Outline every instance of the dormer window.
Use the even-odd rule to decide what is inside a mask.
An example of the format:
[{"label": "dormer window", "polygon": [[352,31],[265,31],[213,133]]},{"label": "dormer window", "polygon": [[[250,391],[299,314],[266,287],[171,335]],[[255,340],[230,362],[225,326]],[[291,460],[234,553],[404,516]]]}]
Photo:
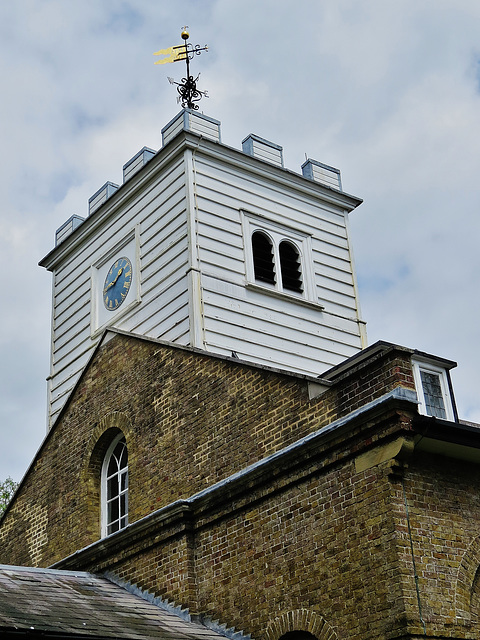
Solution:
[{"label": "dormer window", "polygon": [[442,389],[440,374],[420,369],[420,374],[425,405],[426,413],[433,416],[446,419],[445,403],[444,396]]},{"label": "dormer window", "polygon": [[255,285],[268,291],[299,297],[311,301],[315,301],[311,251],[311,241],[310,236],[293,229],[281,226],[256,216],[242,212],[244,225],[246,256],[246,272],[248,284]]},{"label": "dormer window", "polygon": [[447,370],[430,362],[415,361],[412,363],[419,404],[419,411],[421,414],[452,421],[455,420]]}]

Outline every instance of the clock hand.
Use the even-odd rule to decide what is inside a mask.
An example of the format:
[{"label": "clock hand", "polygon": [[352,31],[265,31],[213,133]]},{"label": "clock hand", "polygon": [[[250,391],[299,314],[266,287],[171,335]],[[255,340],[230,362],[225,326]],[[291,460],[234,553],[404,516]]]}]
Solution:
[{"label": "clock hand", "polygon": [[119,269],[117,275],[112,284],[112,286],[116,283],[118,279],[121,275],[123,272],[123,267]]},{"label": "clock hand", "polygon": [[120,268],[118,271],[117,275],[113,281],[107,285],[108,286],[104,288],[104,293],[111,287],[115,285],[118,279],[121,275],[123,271],[123,268]]}]

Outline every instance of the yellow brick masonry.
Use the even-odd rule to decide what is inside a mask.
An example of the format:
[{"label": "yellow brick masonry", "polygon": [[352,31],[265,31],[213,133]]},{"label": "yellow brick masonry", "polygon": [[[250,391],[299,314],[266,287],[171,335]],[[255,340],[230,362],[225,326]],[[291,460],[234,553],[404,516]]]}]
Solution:
[{"label": "yellow brick masonry", "polygon": [[[306,379],[151,341],[118,335],[98,350],[54,428],[50,433],[0,525],[0,562],[107,571],[195,614],[207,616],[261,639],[276,640],[294,624],[308,632],[315,628],[318,639],[414,638],[423,636],[424,623],[431,637],[479,638],[478,619],[470,604],[480,600],[480,588],[475,577],[480,559],[478,540],[480,505],[477,495],[479,474],[475,464],[456,464],[446,473],[441,457],[422,455],[356,469],[355,459],[365,451],[401,436],[409,439],[416,408],[396,404],[351,422],[345,430],[270,465],[267,475],[246,475],[236,489],[223,484],[216,493],[169,511],[169,504],[189,497],[264,459],[397,388],[414,389],[409,353],[394,350],[339,378],[324,394],[310,401]],[[100,539],[100,468],[107,447],[119,429],[125,434],[129,453],[129,522],[164,513],[144,535],[132,527],[84,553],[62,560]],[[412,547],[418,576],[422,622],[413,570]]]}]

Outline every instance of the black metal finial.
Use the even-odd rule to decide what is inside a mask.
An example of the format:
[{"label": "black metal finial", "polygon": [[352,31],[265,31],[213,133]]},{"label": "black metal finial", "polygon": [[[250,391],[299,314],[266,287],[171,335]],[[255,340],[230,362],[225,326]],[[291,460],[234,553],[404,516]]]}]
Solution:
[{"label": "black metal finial", "polygon": [[161,64],[182,60],[186,60],[187,72],[186,77],[182,78],[181,83],[177,82],[172,78],[168,77],[169,83],[177,85],[178,96],[177,101],[181,103],[184,108],[187,108],[198,111],[199,107],[196,103],[203,97],[208,97],[207,91],[202,91],[197,88],[197,84],[200,74],[195,78],[190,74],[190,60],[203,51],[208,51],[208,46],[193,45],[187,42],[189,38],[188,27],[184,26],[182,30],[181,36],[184,41],[183,45],[174,46],[157,52],[153,55],[161,55],[168,56],[154,63]]}]

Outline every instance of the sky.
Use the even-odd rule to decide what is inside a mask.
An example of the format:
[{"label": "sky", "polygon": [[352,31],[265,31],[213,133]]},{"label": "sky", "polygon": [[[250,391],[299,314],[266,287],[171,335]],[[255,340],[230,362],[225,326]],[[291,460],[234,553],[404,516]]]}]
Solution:
[{"label": "sky", "polygon": [[192,70],[201,73],[199,87],[210,95],[202,101],[202,112],[222,122],[222,142],[237,148],[250,132],[283,146],[286,168],[299,172],[306,156],[341,169],[344,190],[365,200],[349,217],[362,311],[370,344],[381,339],[457,361],[452,377],[460,418],[480,423],[479,317],[480,309],[480,2],[473,0],[221,0],[0,0],[0,273],[0,478],[21,479],[46,433],[46,384],[50,355],[51,275],[37,264],[53,247],[55,230],[74,213],[86,217],[89,197],[108,180],[121,184],[122,167],[141,147],[161,148],[161,129],[180,109],[166,76],[182,77],[184,70],[179,64],[155,66],[153,52],[180,42],[181,28],[188,24],[192,44],[209,45],[209,51],[194,59]]}]

